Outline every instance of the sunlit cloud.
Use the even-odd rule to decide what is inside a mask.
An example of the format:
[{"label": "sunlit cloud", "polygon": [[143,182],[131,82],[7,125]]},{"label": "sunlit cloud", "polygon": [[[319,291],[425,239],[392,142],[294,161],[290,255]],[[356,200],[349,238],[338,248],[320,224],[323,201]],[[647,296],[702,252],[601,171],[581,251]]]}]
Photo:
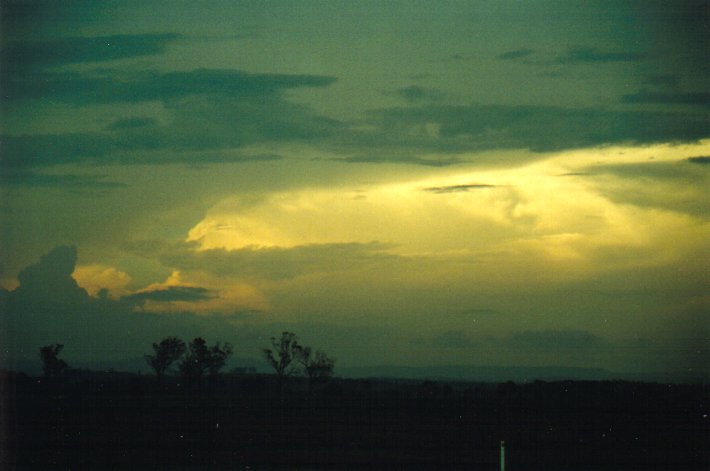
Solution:
[{"label": "sunlit cloud", "polygon": [[[270,194],[257,201],[246,201],[239,197],[226,198],[213,207],[204,218],[190,230],[187,240],[196,243],[199,249],[289,248],[313,244],[368,243],[375,241],[390,245],[388,251],[392,254],[454,260],[468,258],[482,260],[497,259],[497,268],[524,265],[560,272],[575,278],[609,270],[667,263],[699,247],[708,227],[692,216],[660,206],[638,206],[633,200],[619,201],[608,196],[610,181],[585,177],[586,173],[604,165],[636,164],[650,162],[683,162],[690,155],[707,153],[709,143],[679,146],[618,147],[555,153],[534,163],[510,169],[477,170],[463,169],[434,177],[353,187],[317,188]],[[674,195],[673,187],[687,193],[687,182],[669,180],[664,194]],[[625,179],[617,184],[626,189],[645,183]],[[675,240],[679,233],[685,234],[683,240]]]},{"label": "sunlit cloud", "polygon": [[[183,273],[175,270],[166,280],[160,283],[154,283],[144,288],[123,297],[124,300],[132,305],[141,312],[160,313],[190,312],[200,315],[212,314],[227,315],[247,310],[252,311],[263,311],[268,310],[269,306],[261,292],[255,287],[243,282],[222,278],[221,279],[198,272]],[[206,284],[210,289],[203,288]]]},{"label": "sunlit cloud", "polygon": [[108,296],[117,299],[130,293],[127,287],[132,281],[131,277],[126,273],[113,267],[97,264],[92,265],[78,265],[72,274],[72,276],[82,288],[86,290],[89,295],[96,297],[103,289]]}]

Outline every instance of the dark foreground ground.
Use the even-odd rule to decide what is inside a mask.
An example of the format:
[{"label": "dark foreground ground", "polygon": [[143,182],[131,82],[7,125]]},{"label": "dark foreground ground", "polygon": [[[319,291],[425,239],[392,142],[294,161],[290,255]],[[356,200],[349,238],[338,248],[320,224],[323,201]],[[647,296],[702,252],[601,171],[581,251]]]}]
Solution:
[{"label": "dark foreground ground", "polygon": [[457,469],[498,470],[499,442],[505,439],[507,470],[555,469],[568,471],[649,469],[688,470],[710,469],[710,386],[607,382],[539,382],[528,384],[445,383],[339,379],[309,388],[306,382],[292,381],[282,395],[272,376],[222,376],[219,380],[189,387],[170,377],[162,386],[149,376],[80,372],[54,382],[5,373],[0,381],[3,402],[0,417],[0,469]]}]

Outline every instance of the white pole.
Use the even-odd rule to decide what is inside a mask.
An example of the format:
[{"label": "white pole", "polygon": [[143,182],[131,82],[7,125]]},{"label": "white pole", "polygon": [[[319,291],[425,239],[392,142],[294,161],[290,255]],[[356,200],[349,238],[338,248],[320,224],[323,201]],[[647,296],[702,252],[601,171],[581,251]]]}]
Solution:
[{"label": "white pole", "polygon": [[501,440],[500,445],[500,471],[505,471],[505,442]]}]

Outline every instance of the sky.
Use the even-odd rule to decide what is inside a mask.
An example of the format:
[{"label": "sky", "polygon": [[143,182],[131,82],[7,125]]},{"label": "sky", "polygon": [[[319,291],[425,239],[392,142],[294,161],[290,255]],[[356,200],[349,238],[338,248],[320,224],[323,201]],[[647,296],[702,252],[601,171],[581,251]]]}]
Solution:
[{"label": "sky", "polygon": [[0,8],[0,143],[0,360],[8,368],[34,360],[41,345],[63,343],[67,362],[140,357],[166,335],[233,343],[236,357],[259,359],[260,349],[285,329],[336,358],[336,367],[372,365],[429,366],[443,365],[568,366],[627,372],[709,372],[708,256],[710,140],[710,2],[484,1],[36,2],[7,0]]}]

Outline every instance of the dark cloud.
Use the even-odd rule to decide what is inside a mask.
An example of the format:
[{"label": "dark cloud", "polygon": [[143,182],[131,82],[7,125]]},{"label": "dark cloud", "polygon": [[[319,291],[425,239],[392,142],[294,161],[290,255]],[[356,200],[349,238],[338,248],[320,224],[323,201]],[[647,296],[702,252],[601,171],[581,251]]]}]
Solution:
[{"label": "dark cloud", "polygon": [[4,67],[17,68],[22,71],[72,64],[94,62],[101,62],[160,54],[164,52],[168,44],[180,38],[178,34],[144,34],[140,35],[120,35],[89,37],[66,37],[47,40],[13,41],[5,42],[0,48],[0,60]]},{"label": "dark cloud", "polygon": [[[142,356],[150,352],[151,344],[167,336],[176,336],[185,340],[201,336],[209,341],[230,342],[235,345],[235,356],[242,356],[247,365],[262,365],[263,361],[255,359],[263,347],[267,346],[269,337],[286,330],[298,333],[305,343],[317,342],[318,347],[330,352],[347,352],[355,360],[365,358],[375,345],[382,345],[392,334],[386,327],[346,326],[307,322],[275,322],[263,317],[263,312],[249,310],[217,315],[197,315],[188,312],[155,314],[135,311],[133,305],[122,300],[116,301],[106,297],[93,299],[70,278],[76,263],[76,247],[59,247],[42,257],[41,261],[24,270],[20,286],[14,291],[0,290],[0,367],[37,373],[41,367],[38,352],[41,346],[53,343],[64,343],[63,357],[75,368],[89,363],[92,368],[105,368],[115,362],[127,371],[148,370]],[[259,323],[242,321],[253,321],[260,315]]]},{"label": "dark cloud", "polygon": [[242,162],[244,156],[232,150],[259,143],[299,142],[344,155],[333,159],[348,163],[374,163],[403,164],[442,167],[464,163],[459,157],[421,157],[421,153],[458,153],[491,149],[528,149],[539,152],[614,144],[649,144],[661,142],[692,142],[710,136],[710,117],[698,111],[651,111],[633,110],[617,111],[599,108],[567,108],[548,106],[460,105],[426,105],[415,107],[397,107],[371,111],[367,116],[368,129],[356,129],[345,123],[314,114],[310,108],[289,102],[280,96],[267,94],[259,97],[195,96],[165,103],[165,109],[173,115],[169,123],[160,124],[153,120],[132,117],[115,121],[107,130],[102,132],[3,136],[3,162],[4,167],[22,168],[80,162],[132,164]]},{"label": "dark cloud", "polygon": [[82,175],[72,174],[50,174],[25,170],[20,170],[9,168],[5,168],[0,176],[0,183],[9,187],[32,187],[55,188],[66,188],[88,190],[97,189],[95,190],[122,188],[129,186],[123,183],[109,180],[107,175],[96,175],[86,174]]},{"label": "dark cloud", "polygon": [[194,95],[204,95],[218,97],[246,98],[272,96],[290,88],[303,87],[321,87],[329,85],[335,81],[334,77],[311,75],[264,74],[253,74],[238,70],[224,69],[198,69],[190,71],[168,72],[164,73],[152,71],[131,72],[109,69],[83,73],[71,71],[59,72],[46,72],[29,75],[23,74],[6,76],[3,86],[3,94],[8,100],[29,99],[38,99],[75,105],[121,103],[136,103],[150,101],[166,101]]},{"label": "dark cloud", "polygon": [[659,75],[652,75],[647,78],[644,83],[655,87],[664,88],[675,88],[679,86],[680,82],[680,78],[678,75],[670,74],[663,74]]},{"label": "dark cloud", "polygon": [[535,52],[532,49],[526,48],[519,49],[508,51],[497,56],[498,59],[505,60],[515,60],[524,58],[529,56]]},{"label": "dark cloud", "polygon": [[413,85],[396,90],[396,94],[400,97],[410,102],[435,101],[441,100],[444,96],[442,92],[436,89]]},{"label": "dark cloud", "polygon": [[687,160],[688,162],[696,164],[710,164],[710,156],[699,156],[697,157],[689,157]]},{"label": "dark cloud", "polygon": [[534,351],[551,351],[562,350],[595,349],[603,346],[607,343],[603,338],[586,331],[578,330],[546,330],[542,331],[526,331],[514,333],[502,341],[507,346],[516,349]]},{"label": "dark cloud", "polygon": [[644,24],[647,29],[650,44],[654,45],[657,50],[665,52],[664,62],[668,65],[672,65],[675,73],[683,72],[683,76],[690,76],[705,79],[710,69],[710,61],[708,61],[708,24],[710,24],[710,9],[706,0],[679,0],[671,2],[660,0],[653,0],[637,6],[634,13],[638,16],[640,24]]},{"label": "dark cloud", "polygon": [[447,349],[454,349],[473,348],[479,345],[477,342],[461,331],[453,331],[447,331],[436,337],[431,340],[431,345],[435,347]]},{"label": "dark cloud", "polygon": [[217,296],[213,291],[202,287],[180,286],[171,286],[165,288],[140,292],[123,297],[121,300],[132,304],[142,304],[148,301],[164,302],[181,301],[199,301],[211,299]]},{"label": "dark cloud", "polygon": [[[118,99],[122,93],[129,99],[172,97],[177,98],[163,104],[172,117],[167,124],[159,124],[155,119],[136,117],[119,118],[103,131],[93,132],[54,134],[8,135],[2,137],[4,166],[21,168],[79,162],[137,164],[152,163],[169,163],[242,162],[241,156],[234,153],[227,155],[217,152],[194,154],[202,152],[237,148],[260,142],[280,142],[297,140],[322,141],[345,127],[335,120],[316,115],[306,106],[290,103],[281,96],[280,91],[286,88],[300,86],[315,86],[330,83],[330,78],[313,76],[253,75],[227,71],[193,71],[175,79],[176,88],[170,91],[168,86],[152,85],[144,89],[127,87],[124,92],[116,91],[113,99]],[[114,91],[109,87],[102,92],[109,96],[114,95]]]},{"label": "dark cloud", "polygon": [[696,168],[686,165],[686,162],[693,162],[690,157],[684,161],[674,162],[658,162],[653,160],[646,162],[603,165],[599,165],[588,168],[587,175],[614,175],[628,179],[661,180],[676,180],[687,185],[702,182],[706,177],[703,172]]},{"label": "dark cloud", "polygon": [[624,95],[621,100],[623,103],[646,104],[677,105],[692,105],[702,107],[710,107],[710,92],[701,92],[667,93],[659,92],[641,91],[636,93]]},{"label": "dark cloud", "polygon": [[466,161],[454,157],[442,158],[424,158],[414,155],[399,155],[391,152],[380,155],[356,155],[340,158],[332,159],[339,161],[349,163],[393,164],[398,164],[417,165],[433,167],[443,167],[462,164]]},{"label": "dark cloud", "polygon": [[29,298],[36,296],[38,301],[47,300],[53,300],[69,302],[85,297],[86,293],[71,276],[74,270],[77,259],[77,248],[73,246],[59,246],[41,257],[37,263],[27,267],[18,274],[19,286],[15,292],[18,296]]},{"label": "dark cloud", "polygon": [[557,57],[556,62],[562,64],[587,63],[631,62],[636,62],[646,59],[645,55],[637,52],[619,51],[603,51],[593,48],[574,48],[569,50],[564,54]]},{"label": "dark cloud", "polygon": [[[616,143],[634,143],[645,144],[674,141],[696,141],[710,135],[710,118],[703,113],[660,111],[616,111],[598,108],[566,108],[549,106],[459,105],[397,107],[370,112],[370,122],[378,131],[367,136],[370,147],[374,145],[435,150],[441,152],[511,148],[526,148],[537,152],[594,146]],[[366,137],[362,135],[360,139],[364,141]],[[430,131],[436,129],[435,135]]]},{"label": "dark cloud", "polygon": [[422,189],[425,191],[431,192],[439,194],[448,193],[467,192],[473,190],[494,188],[498,185],[482,184],[463,184],[459,185],[453,185],[441,187],[430,187]]},{"label": "dark cloud", "polygon": [[113,122],[107,129],[115,131],[120,130],[140,128],[149,127],[155,127],[157,124],[156,120],[152,118],[146,118],[134,117],[130,118],[125,118],[119,119]]},{"label": "dark cloud", "polygon": [[[13,291],[0,290],[0,338],[4,342],[0,353],[0,366],[13,368],[21,364],[40,364],[37,353],[40,346],[52,343],[63,343],[66,347],[64,352],[71,365],[75,359],[110,359],[140,357],[149,350],[151,343],[172,334],[185,339],[201,336],[218,341],[230,340],[230,317],[198,316],[188,313],[154,315],[133,311],[132,304],[104,297],[99,299],[90,297],[71,276],[76,266],[77,248],[70,246],[60,246],[41,257],[40,261],[22,270],[18,277],[20,285]],[[192,298],[206,295],[200,291],[170,291],[168,297]]]}]

